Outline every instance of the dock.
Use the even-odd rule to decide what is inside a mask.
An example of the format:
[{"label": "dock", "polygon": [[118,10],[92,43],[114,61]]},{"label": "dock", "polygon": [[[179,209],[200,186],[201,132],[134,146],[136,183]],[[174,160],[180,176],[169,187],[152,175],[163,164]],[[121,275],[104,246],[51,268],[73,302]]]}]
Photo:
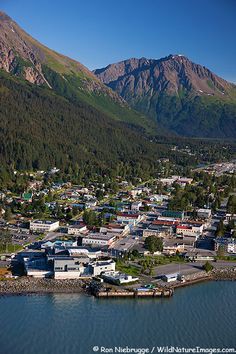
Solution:
[{"label": "dock", "polygon": [[107,290],[103,289],[95,291],[93,295],[98,298],[121,298],[119,297],[126,298],[155,298],[170,297],[173,295],[174,291],[171,287],[170,289],[155,289],[146,291],[142,290],[113,290],[109,289]]}]

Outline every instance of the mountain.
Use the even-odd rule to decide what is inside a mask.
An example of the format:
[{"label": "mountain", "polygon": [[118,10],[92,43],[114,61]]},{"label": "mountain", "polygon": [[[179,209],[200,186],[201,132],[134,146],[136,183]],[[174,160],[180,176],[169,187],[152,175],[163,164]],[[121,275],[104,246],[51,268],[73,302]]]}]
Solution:
[{"label": "mountain", "polygon": [[141,175],[148,175],[155,170],[158,158],[167,154],[167,149],[151,140],[149,132],[153,131],[154,125],[150,124],[148,118],[130,108],[122,98],[105,85],[92,73],[80,63],[55,52],[41,44],[26,33],[9,17],[1,11],[0,16],[0,138],[1,142],[0,151],[0,183],[7,179],[7,174],[9,169],[29,170],[34,169],[45,169],[55,166],[66,172],[73,170],[74,175],[81,177],[108,174],[124,176]]},{"label": "mountain", "polygon": [[80,101],[85,102],[116,120],[121,120],[141,127],[151,131],[153,127],[145,116],[132,110],[122,98],[112,90],[98,80],[96,76],[84,66],[80,63],[56,52],[48,48],[33,38],[27,33],[5,13],[0,12],[0,68],[10,74],[18,77],[38,86],[44,87],[49,89],[64,97],[73,101]]},{"label": "mountain", "polygon": [[95,70],[94,73],[99,79],[123,98],[135,109],[147,115],[153,120],[157,122],[164,127],[180,135],[196,137],[213,137],[236,138],[236,86],[219,77],[203,66],[194,63],[186,57],[182,55],[170,55],[164,58],[156,60],[143,58],[139,59],[132,58],[118,63],[109,65],[104,68]]}]

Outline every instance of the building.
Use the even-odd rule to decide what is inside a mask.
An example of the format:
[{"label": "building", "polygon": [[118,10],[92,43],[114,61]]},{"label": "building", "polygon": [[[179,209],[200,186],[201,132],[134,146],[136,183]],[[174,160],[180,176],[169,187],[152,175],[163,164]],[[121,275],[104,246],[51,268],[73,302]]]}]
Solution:
[{"label": "building", "polygon": [[24,256],[23,258],[23,262],[24,268],[26,275],[31,277],[38,278],[43,278],[48,277],[52,275],[52,269],[49,267],[46,256],[44,253],[37,255],[33,255],[29,253],[29,254]]},{"label": "building", "polygon": [[93,275],[91,276],[96,276],[100,275],[105,272],[110,271],[115,271],[115,263],[112,259],[108,259],[110,260],[97,261],[89,264],[89,272]]},{"label": "building", "polygon": [[165,178],[161,178],[160,181],[163,185],[167,186],[171,186],[174,182],[176,182],[179,177],[180,176],[171,176],[173,177]]},{"label": "building", "polygon": [[77,279],[83,277],[87,277],[89,276],[88,267],[86,267],[75,258],[66,256],[58,256],[54,257],[54,278],[57,279]]},{"label": "building", "polygon": [[137,196],[142,194],[142,189],[140,189],[136,188],[138,189],[133,189],[129,191],[129,195],[133,198],[137,197]]},{"label": "building", "polygon": [[118,271],[107,271],[102,274],[102,278],[107,282],[109,283],[113,283],[119,285],[125,284],[137,281],[139,278],[129,275],[121,273]]},{"label": "building", "polygon": [[52,221],[36,220],[32,220],[34,221],[30,221],[30,230],[37,232],[43,232],[41,233],[47,232],[54,231],[58,229],[59,227],[59,221]]},{"label": "building", "polygon": [[191,262],[202,261],[214,261],[215,259],[215,253],[212,251],[193,251],[188,251],[184,256],[185,259],[191,261]]},{"label": "building", "polygon": [[100,228],[100,232],[103,233],[109,232],[114,233],[116,233],[118,237],[127,235],[130,231],[129,225],[127,224],[115,223],[111,223],[107,225]]},{"label": "building", "polygon": [[182,237],[193,237],[196,239],[202,234],[203,230],[203,224],[180,224],[182,225],[177,225],[176,229],[176,233],[177,237],[178,235]]},{"label": "building", "polygon": [[181,211],[166,210],[162,212],[162,215],[161,217],[162,219],[165,218],[169,219],[167,218],[176,219],[174,220],[178,219],[183,220],[184,218],[184,213],[185,212]]},{"label": "building", "polygon": [[167,282],[173,282],[177,281],[178,277],[178,274],[176,273],[172,273],[174,274],[166,274],[162,276],[162,279]]},{"label": "building", "polygon": [[220,248],[218,247],[222,247],[225,252],[230,253],[236,254],[236,239],[234,238],[219,238],[221,237],[214,239],[214,250],[216,251]]},{"label": "building", "polygon": [[201,208],[197,210],[197,216],[202,219],[208,219],[210,218],[212,213],[211,214],[211,209]]},{"label": "building", "polygon": [[138,224],[143,219],[141,215],[140,214],[132,213],[118,213],[117,216],[117,220],[118,222],[128,224],[134,226]]},{"label": "building", "polygon": [[22,195],[22,199],[27,202],[32,202],[33,193],[31,192],[24,192]]},{"label": "building", "polygon": [[167,239],[169,240],[165,240],[163,246],[163,254],[168,255],[174,255],[178,252],[183,254],[185,246],[184,243],[179,243],[175,241],[177,240],[171,239]]},{"label": "building", "polygon": [[105,255],[108,255],[103,252],[99,249],[101,248],[94,248],[79,246],[75,246],[77,247],[70,247],[66,248],[66,250],[70,256],[75,257],[82,257],[80,256],[86,257],[89,259],[94,260],[100,258]]},{"label": "building", "polygon": [[144,239],[150,236],[154,236],[159,237],[163,236],[161,231],[158,229],[154,229],[146,228],[148,229],[144,229],[142,232],[142,236]]},{"label": "building", "polygon": [[90,233],[90,234],[82,239],[82,244],[83,246],[90,245],[98,247],[107,247],[111,246],[113,242],[117,239],[117,235],[113,233]]},{"label": "building", "polygon": [[87,230],[87,226],[82,224],[76,224],[74,225],[70,225],[67,230],[68,234],[71,235],[81,235],[79,234],[84,233],[89,230]]},{"label": "building", "polygon": [[139,211],[140,207],[142,207],[142,202],[140,201],[136,201],[138,202],[133,202],[131,205],[131,210],[134,211]]},{"label": "building", "polygon": [[184,186],[187,184],[191,184],[193,182],[193,178],[181,177],[179,178],[178,178],[176,182],[181,185]]}]

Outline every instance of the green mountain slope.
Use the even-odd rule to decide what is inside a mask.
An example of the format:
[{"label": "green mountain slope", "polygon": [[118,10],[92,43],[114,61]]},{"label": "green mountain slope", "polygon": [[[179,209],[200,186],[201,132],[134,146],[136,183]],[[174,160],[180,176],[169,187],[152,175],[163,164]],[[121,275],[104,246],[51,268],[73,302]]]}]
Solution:
[{"label": "green mountain slope", "polygon": [[79,100],[92,106],[116,120],[127,122],[135,125],[140,126],[149,132],[156,128],[145,116],[131,109],[125,101],[121,97],[98,80],[96,76],[80,63],[56,52],[48,48],[33,38],[21,28],[8,16],[4,13],[0,11],[0,48],[1,52],[0,61],[0,68],[11,74],[24,79],[33,84],[46,87],[55,92],[63,96],[72,100]]},{"label": "green mountain slope", "polygon": [[0,152],[0,161],[2,166],[23,170],[38,169],[45,169],[55,165],[64,170],[77,167],[80,171],[88,176],[95,173],[101,174],[114,172],[121,173],[123,169],[129,169],[130,175],[137,172],[137,168],[142,169],[144,174],[155,170],[158,156],[163,156],[166,152],[165,148],[149,141],[147,137],[137,129],[127,123],[115,121],[110,117],[83,102],[73,102],[58,95],[48,88],[35,86],[1,71],[0,76],[0,137],[1,141]]},{"label": "green mountain slope", "polygon": [[214,74],[208,69],[198,64],[193,63],[187,58],[181,55],[172,55],[158,60],[145,58],[137,59],[134,58],[117,63],[109,65],[105,68],[95,70],[94,72],[99,79],[121,96],[134,108],[150,117],[150,119],[158,123],[159,128],[161,126],[180,135],[195,137],[228,138],[236,138],[236,86],[228,82]]}]

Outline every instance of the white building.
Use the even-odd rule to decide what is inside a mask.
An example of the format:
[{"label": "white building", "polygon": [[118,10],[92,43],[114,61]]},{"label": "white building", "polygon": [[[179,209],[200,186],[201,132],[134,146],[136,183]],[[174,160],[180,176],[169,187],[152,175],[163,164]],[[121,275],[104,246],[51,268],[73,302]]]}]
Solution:
[{"label": "white building", "polygon": [[131,205],[131,210],[134,211],[139,211],[140,207],[142,207],[142,202],[140,201],[136,201],[138,202],[133,202]]},{"label": "white building", "polygon": [[105,272],[110,271],[115,271],[115,262],[111,259],[103,261],[97,261],[93,263],[90,263],[89,266],[90,274],[91,272],[92,276],[96,276],[100,275]]},{"label": "white building", "polygon": [[211,209],[201,208],[197,210],[197,216],[200,218],[207,219],[211,217]]},{"label": "white building", "polygon": [[124,213],[118,213],[117,216],[117,221],[123,223],[135,226],[136,225],[143,219],[141,215],[140,214]]},{"label": "white building", "polygon": [[104,247],[109,246],[116,240],[117,236],[116,234],[110,233],[103,234],[101,233],[92,233],[82,239],[82,244],[83,246],[90,245],[100,247]]},{"label": "white building", "polygon": [[68,234],[71,235],[79,235],[81,233],[86,233],[84,232],[88,231],[86,225],[70,225],[68,228]]},{"label": "white building", "polygon": [[38,232],[42,232],[43,233],[57,230],[59,227],[59,221],[52,221],[36,220],[32,220],[34,221],[30,221],[30,230]]},{"label": "white building", "polygon": [[109,232],[112,233],[116,233],[118,237],[126,235],[129,233],[130,229],[128,224],[115,223],[111,223],[106,226],[101,227],[100,230],[101,233],[105,233]]},{"label": "white building", "polygon": [[76,279],[80,278],[84,276],[89,276],[88,267],[84,267],[83,264],[79,263],[77,259],[72,257],[67,257],[59,256],[54,258],[54,278],[57,279]]},{"label": "white building", "polygon": [[107,271],[102,274],[102,278],[106,281],[112,283],[120,285],[129,283],[137,281],[139,278],[131,276],[132,275],[123,274],[118,271]]},{"label": "white building", "polygon": [[176,228],[176,234],[185,237],[193,237],[197,238],[202,234],[203,230],[203,224],[192,224],[188,225],[190,224],[186,225],[178,225]]},{"label": "white building", "polygon": [[163,276],[163,280],[167,282],[173,282],[177,281],[178,275],[179,274],[175,273],[173,274],[167,274]]}]

